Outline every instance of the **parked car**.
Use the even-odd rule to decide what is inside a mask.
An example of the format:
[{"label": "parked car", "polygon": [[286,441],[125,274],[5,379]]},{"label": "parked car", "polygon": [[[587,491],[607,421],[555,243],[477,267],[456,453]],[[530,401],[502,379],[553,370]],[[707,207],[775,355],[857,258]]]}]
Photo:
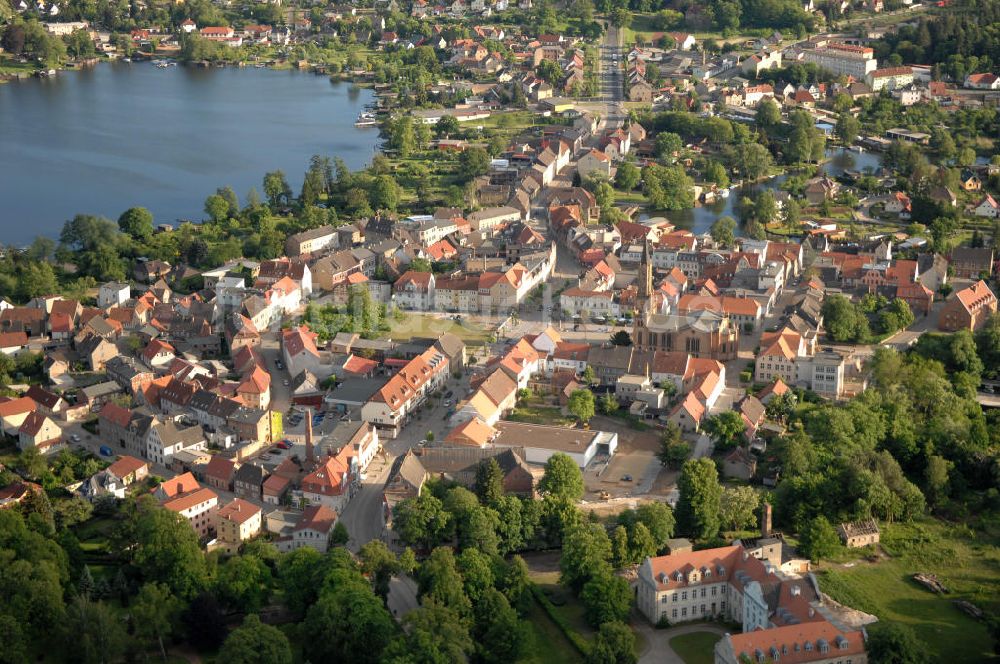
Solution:
[{"label": "parked car", "polygon": [[277,447],[283,450],[287,450],[291,448],[290,443],[286,440],[282,440],[277,443]]},{"label": "parked car", "polygon": [[113,455],[112,449],[108,446],[102,445],[99,449],[100,454],[103,456],[107,456],[109,457]]},{"label": "parked car", "polygon": [[78,434],[75,434],[71,435],[70,440],[75,443],[80,442],[81,438]]},{"label": "parked car", "polygon": [[631,475],[626,475],[622,476],[621,481],[626,482],[631,482],[633,479]]}]

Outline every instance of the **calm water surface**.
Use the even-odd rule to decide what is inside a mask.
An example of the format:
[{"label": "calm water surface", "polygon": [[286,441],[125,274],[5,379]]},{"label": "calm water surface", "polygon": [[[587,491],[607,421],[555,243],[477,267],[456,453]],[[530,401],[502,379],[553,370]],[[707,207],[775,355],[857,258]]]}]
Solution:
[{"label": "calm water surface", "polygon": [[[739,201],[743,194],[741,188],[733,188],[729,197],[724,199],[720,198],[713,203],[690,209],[666,213],[667,218],[678,227],[690,230],[697,235],[708,232],[713,223],[720,217],[729,216],[739,221],[742,216],[738,213]],[[822,170],[833,177],[840,177],[846,170],[855,171],[878,170],[881,166],[882,158],[880,154],[871,152],[860,153],[840,148],[827,149],[828,160],[822,165]],[[787,175],[781,175],[756,185],[755,191],[766,189],[777,190],[786,179]],[[736,234],[743,232],[740,226]]]},{"label": "calm water surface", "polygon": [[264,172],[281,168],[297,194],[311,154],[341,157],[354,170],[369,163],[377,142],[377,130],[354,128],[355,118],[372,99],[370,91],[330,83],[327,77],[297,72],[250,68],[201,69],[181,66],[159,69],[148,63],[115,63],[80,71],[61,72],[54,79],[36,79],[0,85],[0,243],[27,244],[38,234],[57,236],[65,220],[77,213],[101,214],[114,219],[127,208],[138,204],[152,210],[157,223],[174,223],[179,219],[202,220],[204,199],[221,186],[232,186],[242,201],[253,186],[261,193]]}]

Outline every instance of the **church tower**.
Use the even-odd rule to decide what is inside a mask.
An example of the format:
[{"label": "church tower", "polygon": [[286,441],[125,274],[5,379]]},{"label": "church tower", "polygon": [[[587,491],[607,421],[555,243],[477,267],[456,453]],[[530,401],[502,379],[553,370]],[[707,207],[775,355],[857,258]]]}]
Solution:
[{"label": "church tower", "polygon": [[651,300],[653,293],[653,272],[649,244],[648,240],[644,242],[642,258],[639,268],[638,281],[638,295],[637,308],[642,312],[645,308],[647,303]]}]

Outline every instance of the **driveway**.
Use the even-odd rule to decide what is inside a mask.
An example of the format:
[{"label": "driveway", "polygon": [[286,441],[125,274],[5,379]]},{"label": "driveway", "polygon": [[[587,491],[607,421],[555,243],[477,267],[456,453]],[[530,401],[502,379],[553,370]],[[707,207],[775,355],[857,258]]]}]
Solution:
[{"label": "driveway", "polygon": [[669,646],[669,640],[680,635],[698,632],[710,632],[722,636],[728,632],[725,628],[718,625],[706,623],[700,623],[663,629],[656,629],[643,620],[634,626],[646,637],[646,649],[640,656],[637,664],[685,664],[684,660]]}]

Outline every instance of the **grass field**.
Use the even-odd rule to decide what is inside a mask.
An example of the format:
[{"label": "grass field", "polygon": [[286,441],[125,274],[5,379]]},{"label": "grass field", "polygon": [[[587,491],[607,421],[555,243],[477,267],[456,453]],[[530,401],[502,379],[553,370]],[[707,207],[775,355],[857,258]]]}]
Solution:
[{"label": "grass field", "polygon": [[541,424],[555,426],[573,426],[576,420],[563,416],[559,408],[540,406],[526,405],[517,407],[510,413],[506,419],[514,421],[532,424]]},{"label": "grass field", "polygon": [[[918,523],[886,525],[882,530],[881,547],[889,557],[877,563],[858,562],[851,568],[836,565],[820,570],[820,588],[835,600],[877,616],[882,620],[902,623],[910,626],[928,647],[933,661],[971,662],[988,660],[992,653],[992,643],[985,626],[960,611],[952,602],[957,599],[967,599],[990,614],[1000,610],[1000,526],[997,522],[976,523],[974,528],[963,524],[954,525],[928,519]],[[934,573],[951,592],[947,595],[935,595],[914,582],[911,577],[916,572]]]},{"label": "grass field", "polygon": [[709,632],[695,632],[677,636],[669,640],[669,645],[682,659],[687,664],[712,664],[714,658],[713,654],[715,645],[720,635]]},{"label": "grass field", "polygon": [[524,655],[519,659],[520,664],[570,664],[580,661],[580,655],[556,624],[552,621],[536,600],[532,605],[526,619],[527,630],[524,648]]},{"label": "grass field", "polygon": [[439,318],[434,316],[415,313],[407,313],[402,321],[391,320],[391,330],[382,335],[386,337],[390,337],[395,341],[407,341],[414,337],[436,338],[446,333],[453,333],[468,344],[482,345],[492,334],[492,330],[478,325],[460,323],[449,318]]}]

